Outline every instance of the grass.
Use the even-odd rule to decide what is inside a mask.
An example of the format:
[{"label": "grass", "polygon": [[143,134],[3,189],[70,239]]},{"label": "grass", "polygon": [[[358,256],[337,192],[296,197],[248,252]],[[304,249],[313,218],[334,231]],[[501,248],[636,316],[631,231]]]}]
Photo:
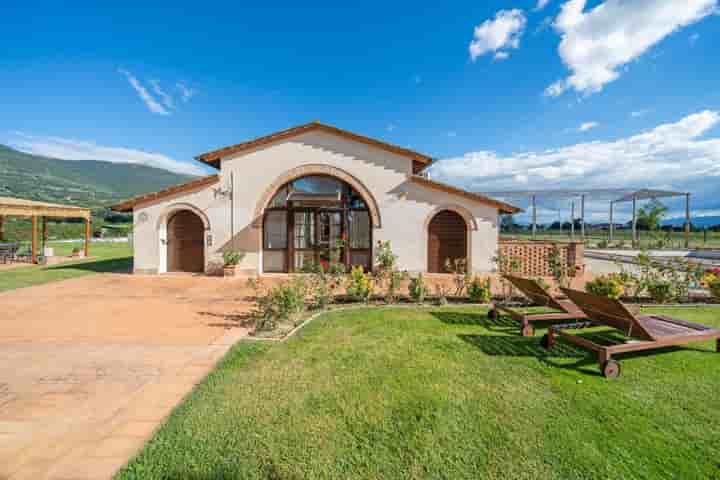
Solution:
[{"label": "grass", "polygon": [[[126,272],[130,271],[132,264],[132,247],[127,243],[101,242],[93,242],[90,246],[90,252],[91,258],[63,263],[51,266],[34,265],[25,267],[20,267],[8,270],[0,270],[0,292],[26,287],[98,273],[122,271]],[[70,255],[74,247],[82,248],[82,243],[71,243],[49,242],[49,246],[53,247],[57,256]]]},{"label": "grass", "polygon": [[[539,345],[542,328],[534,339],[520,337],[517,325],[505,318],[488,321],[485,309],[466,307],[354,309],[324,314],[286,343],[241,342],[173,414],[137,458],[118,474],[117,479],[291,479],[314,478],[364,479],[397,478],[420,479],[495,479],[720,478],[720,358],[710,343],[622,357],[623,376],[611,382],[600,376],[594,357],[565,343],[546,353]],[[709,308],[673,308],[669,313],[720,327],[720,310]]]}]

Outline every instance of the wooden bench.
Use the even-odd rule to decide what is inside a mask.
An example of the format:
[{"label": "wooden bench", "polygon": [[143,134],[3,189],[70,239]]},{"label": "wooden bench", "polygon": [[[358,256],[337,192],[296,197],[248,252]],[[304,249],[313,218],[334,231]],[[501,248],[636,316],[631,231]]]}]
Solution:
[{"label": "wooden bench", "polygon": [[534,328],[531,322],[544,321],[559,321],[583,319],[587,318],[586,314],[571,301],[566,299],[557,298],[548,293],[536,280],[510,275],[503,275],[503,277],[532,302],[532,306],[538,306],[551,308],[557,311],[552,313],[529,314],[500,303],[493,303],[488,318],[496,318],[499,311],[505,312],[512,318],[520,323],[522,336],[534,336]]},{"label": "wooden bench", "polygon": [[[621,372],[620,364],[611,357],[616,354],[656,349],[716,339],[716,351],[720,353],[720,330],[704,325],[662,315],[638,315],[633,313],[620,301],[575,290],[562,288],[562,291],[587,314],[590,321],[551,326],[541,343],[547,350],[555,344],[555,336],[560,336],[567,341],[596,353],[602,373],[607,378],[617,378]],[[611,345],[601,345],[587,338],[568,333],[567,330],[576,330],[596,326],[608,326],[621,332],[629,340]]]}]

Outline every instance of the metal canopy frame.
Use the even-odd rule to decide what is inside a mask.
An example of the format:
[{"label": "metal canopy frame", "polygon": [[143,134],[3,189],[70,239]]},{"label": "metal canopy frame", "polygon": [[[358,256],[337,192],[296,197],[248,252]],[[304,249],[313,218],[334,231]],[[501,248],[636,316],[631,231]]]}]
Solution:
[{"label": "metal canopy frame", "polygon": [[690,199],[691,193],[647,188],[639,189],[619,189],[595,189],[575,190],[569,189],[547,190],[506,191],[484,192],[481,194],[496,198],[509,199],[516,199],[529,198],[532,212],[532,237],[535,238],[537,233],[537,202],[539,198],[556,199],[566,199],[571,200],[571,238],[575,238],[575,200],[579,198],[581,239],[585,240],[585,203],[587,198],[609,201],[610,208],[609,213],[609,240],[613,242],[614,232],[614,207],[615,203],[633,202],[632,231],[632,243],[634,248],[638,245],[637,226],[637,201],[662,198],[685,197],[685,248],[689,248],[690,230]]}]

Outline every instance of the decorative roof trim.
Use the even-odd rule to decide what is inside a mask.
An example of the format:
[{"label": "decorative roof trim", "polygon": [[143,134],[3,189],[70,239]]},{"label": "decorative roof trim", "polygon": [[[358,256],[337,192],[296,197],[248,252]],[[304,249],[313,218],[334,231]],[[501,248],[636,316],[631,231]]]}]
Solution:
[{"label": "decorative roof trim", "polygon": [[418,162],[428,165],[433,162],[433,158],[423,154],[401,147],[329,125],[315,121],[257,138],[252,140],[204,153],[195,157],[199,161],[206,163],[217,168],[221,158],[234,154],[297,136],[308,132],[317,130],[339,136],[393,153],[398,155],[407,157]]},{"label": "decorative roof trim", "polygon": [[209,185],[213,184],[219,181],[219,176],[216,174],[204,177],[183,184],[177,185],[155,192],[134,197],[125,201],[110,207],[113,210],[123,212],[131,211],[136,206],[140,204],[165,198],[176,194],[191,191]]},{"label": "decorative roof trim", "polygon": [[409,177],[411,182],[451,194],[455,195],[477,202],[495,207],[502,213],[511,214],[522,212],[523,210],[517,207],[507,203],[487,197],[483,195],[471,192],[452,186],[431,180],[425,177],[417,175],[413,175]]}]

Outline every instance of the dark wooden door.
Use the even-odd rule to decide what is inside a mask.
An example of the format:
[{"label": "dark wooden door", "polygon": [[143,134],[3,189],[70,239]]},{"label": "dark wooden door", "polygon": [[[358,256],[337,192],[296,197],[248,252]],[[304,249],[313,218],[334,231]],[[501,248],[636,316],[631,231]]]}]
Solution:
[{"label": "dark wooden door", "polygon": [[188,210],[183,210],[176,213],[168,220],[167,231],[167,271],[172,272],[204,272],[204,226],[202,220],[194,213]]},{"label": "dark wooden door", "polygon": [[446,260],[467,259],[467,226],[465,220],[458,213],[448,210],[443,210],[435,215],[429,224],[428,233],[428,271],[431,273],[447,273],[445,266]]}]

